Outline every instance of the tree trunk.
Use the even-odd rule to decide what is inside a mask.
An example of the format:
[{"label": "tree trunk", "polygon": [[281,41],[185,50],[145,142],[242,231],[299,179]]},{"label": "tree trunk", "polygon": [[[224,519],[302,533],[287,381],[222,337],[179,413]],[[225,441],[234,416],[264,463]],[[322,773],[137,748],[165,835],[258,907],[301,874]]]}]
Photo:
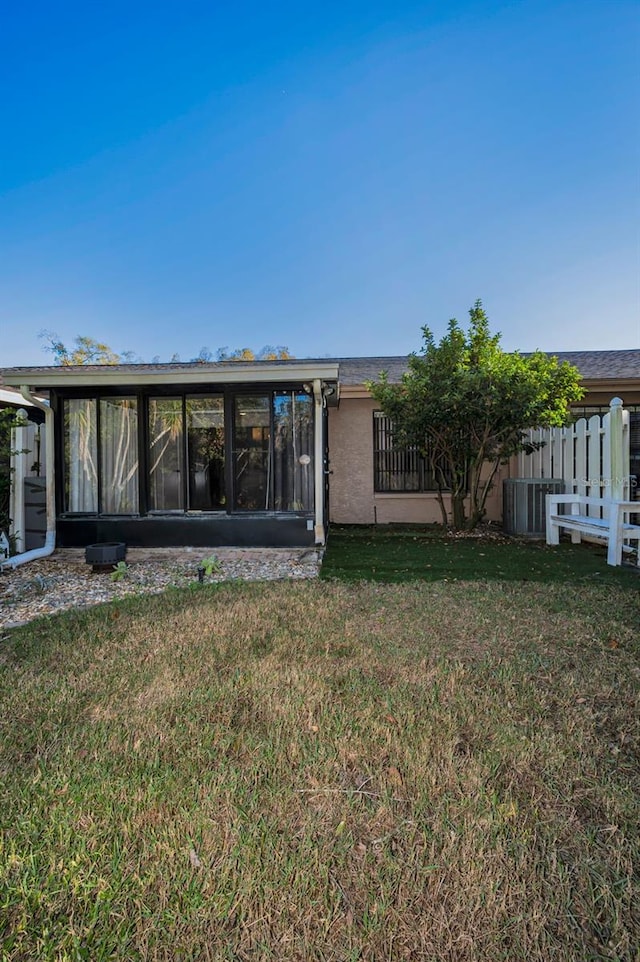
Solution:
[{"label": "tree trunk", "polygon": [[452,493],[451,497],[452,509],[452,525],[455,530],[460,530],[464,528],[466,524],[465,507],[464,502],[466,494],[463,492]]},{"label": "tree trunk", "polygon": [[467,520],[466,525],[467,530],[472,530],[476,528],[482,521],[484,517],[484,511],[477,508],[471,511]]},{"label": "tree trunk", "polygon": [[442,488],[440,485],[437,490],[437,497],[441,512],[442,516],[443,525],[446,527],[448,524],[448,516],[447,512],[446,507],[442,493]]}]

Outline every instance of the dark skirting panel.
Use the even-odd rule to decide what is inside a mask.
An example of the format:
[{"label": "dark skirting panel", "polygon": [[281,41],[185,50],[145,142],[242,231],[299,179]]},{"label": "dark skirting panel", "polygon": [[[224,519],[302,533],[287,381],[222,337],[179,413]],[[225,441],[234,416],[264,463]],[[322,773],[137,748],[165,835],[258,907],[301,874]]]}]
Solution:
[{"label": "dark skirting panel", "polygon": [[57,547],[81,547],[100,542],[123,541],[130,547],[219,547],[226,546],[249,547],[305,547],[314,545],[313,520],[301,517],[262,515],[223,515],[204,517],[174,516],[134,518],[64,518],[57,521]]}]

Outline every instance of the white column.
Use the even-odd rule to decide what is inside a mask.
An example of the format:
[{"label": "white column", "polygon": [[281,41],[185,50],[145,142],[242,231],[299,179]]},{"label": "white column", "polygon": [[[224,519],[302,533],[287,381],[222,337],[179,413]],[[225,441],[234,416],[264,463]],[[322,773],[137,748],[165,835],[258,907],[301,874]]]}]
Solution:
[{"label": "white column", "polygon": [[315,521],[314,531],[315,535],[315,544],[324,545],[325,541],[324,518],[324,456],[323,433],[323,408],[322,385],[320,379],[315,379],[313,383],[314,404],[314,468],[315,480],[314,487]]}]

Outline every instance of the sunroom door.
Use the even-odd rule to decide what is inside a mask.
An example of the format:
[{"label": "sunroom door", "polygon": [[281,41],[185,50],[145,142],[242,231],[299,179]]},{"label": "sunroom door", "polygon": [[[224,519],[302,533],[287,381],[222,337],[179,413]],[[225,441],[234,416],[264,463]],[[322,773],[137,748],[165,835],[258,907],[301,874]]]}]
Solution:
[{"label": "sunroom door", "polygon": [[206,397],[187,397],[186,403],[189,479],[189,509],[199,511],[218,511],[226,508],[225,468],[224,395],[213,395]]},{"label": "sunroom door", "polygon": [[239,395],[234,398],[234,442],[233,459],[234,509],[246,511],[263,511],[272,509],[271,423],[271,393],[263,394]]}]

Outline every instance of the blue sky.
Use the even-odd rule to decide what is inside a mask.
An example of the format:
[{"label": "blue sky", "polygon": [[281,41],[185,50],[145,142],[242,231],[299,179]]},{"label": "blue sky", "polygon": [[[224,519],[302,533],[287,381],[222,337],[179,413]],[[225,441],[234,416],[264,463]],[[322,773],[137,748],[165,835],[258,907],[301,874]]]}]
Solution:
[{"label": "blue sky", "polygon": [[0,39],[1,122],[0,179],[0,366],[49,363],[38,332],[55,330],[66,343],[80,333],[145,358],[194,357],[202,348],[286,345],[295,356],[399,355],[420,348],[422,324],[442,334],[450,316],[466,322],[468,308],[480,297],[506,348],[556,350],[640,347],[640,7],[636,0],[394,3],[390,2],[256,3],[60,3],[13,4],[4,14]]}]

